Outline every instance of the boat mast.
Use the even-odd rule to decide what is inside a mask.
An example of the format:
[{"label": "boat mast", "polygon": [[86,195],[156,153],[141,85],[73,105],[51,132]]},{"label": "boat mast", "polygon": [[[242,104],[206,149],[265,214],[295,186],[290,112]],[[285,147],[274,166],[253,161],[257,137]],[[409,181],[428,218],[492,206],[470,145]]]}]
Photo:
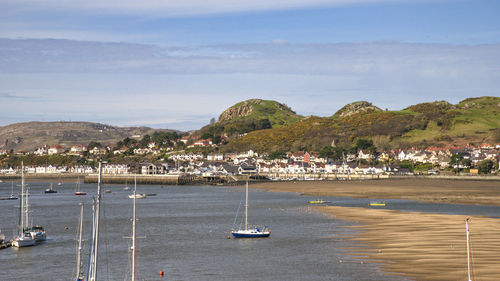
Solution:
[{"label": "boat mast", "polygon": [[23,236],[25,225],[25,199],[25,194],[24,187],[25,189],[24,176],[24,164],[22,161],[21,178],[21,217],[20,228],[19,233],[20,237],[24,237]]},{"label": "boat mast", "polygon": [[248,220],[248,180],[246,183],[246,191],[245,208],[245,230],[247,230]]},{"label": "boat mast", "polygon": [[133,214],[132,233],[132,274],[131,281],[135,281],[135,265],[136,245],[136,176],[134,176],[134,190],[133,195],[134,193],[133,202]]},{"label": "boat mast", "polygon": [[465,223],[466,221],[466,233],[467,251],[467,263],[468,281],[472,281],[471,277],[471,273],[470,254],[470,241],[469,226],[469,222],[470,218],[466,218]]},{"label": "boat mast", "polygon": [[99,171],[97,189],[97,194],[95,203],[93,227],[93,233],[92,238],[93,240],[91,260],[91,266],[89,271],[90,279],[92,281],[97,281],[98,256],[98,252],[99,232],[99,216],[100,210],[101,188],[102,164],[102,162],[99,162]]},{"label": "boat mast", "polygon": [[81,257],[82,243],[82,239],[83,219],[83,211],[84,205],[83,203],[79,203],[79,204],[81,207],[80,213],[79,230],[78,248],[77,257],[77,265],[76,280],[82,280],[81,275]]}]

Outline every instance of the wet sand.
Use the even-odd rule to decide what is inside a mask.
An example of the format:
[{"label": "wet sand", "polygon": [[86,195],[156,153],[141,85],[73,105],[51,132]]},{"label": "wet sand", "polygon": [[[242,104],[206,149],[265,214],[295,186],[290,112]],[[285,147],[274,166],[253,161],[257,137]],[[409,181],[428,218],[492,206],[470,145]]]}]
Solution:
[{"label": "wet sand", "polygon": [[[465,220],[466,216],[397,211],[380,209],[330,206],[313,206],[315,210],[328,214],[338,219],[360,223],[355,227],[358,231],[351,237],[343,237],[346,239],[360,242],[363,247],[346,249],[352,254],[363,260],[382,263],[382,268],[388,273],[410,277],[415,280],[467,280],[467,270]],[[253,187],[275,192],[292,192],[314,196],[336,196],[340,197],[405,199],[429,202],[488,205],[500,205],[500,182],[441,180],[395,180],[324,182],[305,181],[301,182],[279,182],[256,184]],[[475,216],[471,216],[470,228],[471,234],[473,269],[476,280],[500,280],[500,219]]]},{"label": "wet sand", "polygon": [[444,203],[492,205],[500,206],[500,181],[445,180],[421,179],[389,179],[387,180],[343,181],[308,181],[286,182],[276,182],[262,183],[251,185],[251,187],[277,192],[291,192],[314,196],[325,196],[367,198],[404,199],[427,202]]},{"label": "wet sand", "polygon": [[[361,223],[353,228],[360,230],[354,237],[345,237],[345,239],[361,242],[367,248],[347,249],[351,254],[356,255],[362,260],[381,262],[384,270],[391,273],[410,277],[416,280],[467,280],[467,266],[465,220],[466,216],[419,213],[414,212],[408,213],[390,210],[379,210],[363,208],[328,206],[323,207],[317,206],[316,210],[327,213],[336,218]],[[500,219],[495,219],[475,216],[471,217],[470,228],[473,268],[475,280],[500,280]]]}]

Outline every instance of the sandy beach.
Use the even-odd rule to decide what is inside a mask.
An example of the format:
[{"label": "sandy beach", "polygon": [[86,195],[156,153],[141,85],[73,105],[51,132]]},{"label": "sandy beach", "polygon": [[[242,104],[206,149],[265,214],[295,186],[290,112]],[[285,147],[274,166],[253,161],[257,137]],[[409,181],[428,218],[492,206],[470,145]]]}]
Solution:
[{"label": "sandy beach", "polygon": [[262,183],[251,185],[251,187],[277,192],[291,192],[314,196],[325,196],[367,198],[404,199],[427,202],[490,205],[500,205],[500,181],[445,180],[421,179],[388,179],[386,180],[344,181],[316,181],[276,182]]},{"label": "sandy beach", "polygon": [[[467,280],[467,268],[465,222],[467,216],[395,211],[382,209],[330,206],[314,206],[315,210],[328,214],[335,218],[359,223],[355,236],[343,238],[361,243],[362,247],[346,249],[361,260],[381,263],[384,270],[392,274],[407,276],[415,280]],[[292,192],[316,196],[344,196],[362,198],[385,198],[406,199],[430,202],[489,205],[500,205],[500,182],[433,180],[381,180],[379,181],[349,182],[289,182],[257,184],[252,187],[278,192]],[[500,280],[500,219],[475,216],[470,216],[470,223],[474,280]]]}]

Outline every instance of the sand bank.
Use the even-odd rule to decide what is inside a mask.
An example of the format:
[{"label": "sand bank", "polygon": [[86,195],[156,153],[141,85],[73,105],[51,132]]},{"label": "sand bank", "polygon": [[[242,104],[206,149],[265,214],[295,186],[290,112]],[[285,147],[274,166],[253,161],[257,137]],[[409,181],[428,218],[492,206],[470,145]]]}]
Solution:
[{"label": "sand bank", "polygon": [[[356,226],[360,231],[352,237],[346,237],[346,239],[360,242],[367,248],[347,249],[362,260],[382,262],[382,267],[385,271],[400,275],[412,277],[417,280],[467,280],[467,270],[465,220],[466,216],[419,213],[414,212],[408,213],[390,210],[379,210],[363,208],[330,206],[322,207],[313,207],[318,211],[327,213],[336,218],[360,223],[360,226]],[[474,275],[477,280],[500,280],[500,219],[480,217],[471,217],[470,227]]]},{"label": "sand bank", "polygon": [[445,180],[423,179],[388,179],[386,180],[348,181],[313,181],[279,182],[261,183],[253,185],[251,187],[278,192],[292,192],[314,196],[326,196],[368,198],[405,199],[419,201],[446,203],[493,205],[500,206],[500,181]]},{"label": "sand bank", "polygon": [[[360,223],[354,236],[345,238],[360,242],[364,247],[347,249],[347,251],[363,260],[381,262],[384,270],[391,273],[410,277],[416,280],[467,280],[465,220],[466,216],[436,214],[335,206],[322,207],[316,206],[316,210],[327,213],[339,219]],[[314,196],[334,196],[339,197],[405,199],[430,202],[493,205],[500,205],[500,182],[413,179],[405,180],[338,181],[334,182],[307,181],[299,182],[276,182],[251,185],[253,187],[276,192],[292,192]],[[473,216],[470,224],[474,272],[477,280],[500,280],[500,219]]]}]

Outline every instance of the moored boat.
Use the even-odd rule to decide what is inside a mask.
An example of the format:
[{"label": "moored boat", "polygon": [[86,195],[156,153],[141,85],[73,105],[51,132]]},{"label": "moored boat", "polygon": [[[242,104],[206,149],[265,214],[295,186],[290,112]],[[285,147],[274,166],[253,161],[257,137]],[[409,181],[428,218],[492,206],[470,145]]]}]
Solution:
[{"label": "moored boat", "polygon": [[320,199],[316,199],[318,200],[311,200],[307,202],[310,204],[320,204],[331,203],[331,201],[327,201]]},{"label": "moored boat", "polygon": [[21,192],[20,209],[18,227],[18,231],[17,236],[15,236],[12,242],[12,246],[17,248],[31,246],[35,246],[35,241],[31,235],[28,228],[29,218],[28,195],[27,190],[25,190],[24,173],[24,165],[22,162],[21,169]]},{"label": "moored boat", "polygon": [[139,194],[131,194],[127,196],[131,199],[133,199],[135,197],[137,199],[142,199],[147,197],[147,194],[143,193]]},{"label": "moored boat", "polygon": [[384,201],[371,201],[369,204],[369,206],[386,206],[386,202]]},{"label": "moored boat", "polygon": [[79,196],[86,195],[87,193],[80,190],[80,184],[79,177],[78,177],[76,185],[76,188],[74,194],[75,195]]},{"label": "moored boat", "polygon": [[[238,208],[231,232],[234,238],[266,238],[270,236],[271,232],[268,226],[261,227],[259,226],[255,226],[249,227],[248,224],[248,182],[247,180],[245,191],[245,220],[244,229],[241,228],[237,230],[234,229],[234,225],[236,221],[238,214],[239,208]],[[241,206],[241,200],[240,203]]]},{"label": "moored boat", "polygon": [[50,187],[45,189],[44,193],[57,193],[57,190],[53,188],[53,184],[51,184]]}]

